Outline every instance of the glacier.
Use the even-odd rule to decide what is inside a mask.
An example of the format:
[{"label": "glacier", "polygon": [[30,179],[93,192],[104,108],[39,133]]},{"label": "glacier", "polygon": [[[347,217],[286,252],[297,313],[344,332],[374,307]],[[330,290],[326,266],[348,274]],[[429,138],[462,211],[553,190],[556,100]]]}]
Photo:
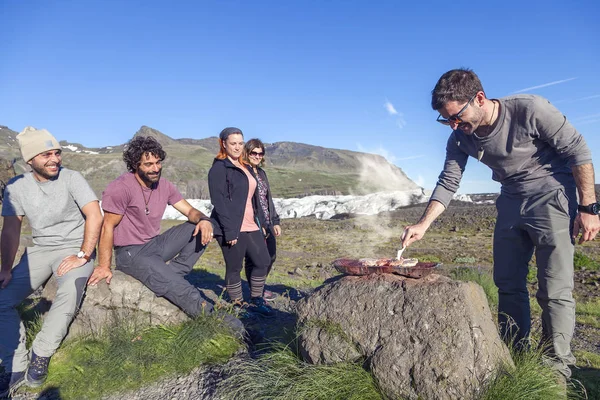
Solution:
[{"label": "glacier", "polygon": [[[427,202],[430,198],[420,189],[415,190],[383,192],[374,193],[366,195],[343,195],[333,196],[317,195],[298,198],[274,198],[273,201],[276,209],[281,219],[313,216],[318,219],[328,219],[340,214],[374,215],[383,212],[396,210],[398,208],[414,204]],[[207,215],[213,210],[210,200],[186,199],[191,205]],[[162,219],[175,220],[184,220],[188,219],[171,206],[167,206]],[[461,194],[454,196],[454,199],[467,202],[473,202],[469,195]]]}]

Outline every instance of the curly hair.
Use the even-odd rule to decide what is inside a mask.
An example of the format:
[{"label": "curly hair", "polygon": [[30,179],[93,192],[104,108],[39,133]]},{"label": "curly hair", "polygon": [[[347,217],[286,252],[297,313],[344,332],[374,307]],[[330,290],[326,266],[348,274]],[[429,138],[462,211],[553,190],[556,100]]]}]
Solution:
[{"label": "curly hair", "polygon": [[432,92],[432,96],[431,105],[433,109],[437,111],[450,101],[455,101],[459,103],[465,103],[480,91],[484,91],[481,83],[477,75],[471,70],[467,68],[461,68],[448,71],[441,76]]},{"label": "curly hair", "polygon": [[263,143],[260,139],[254,138],[249,140],[249,141],[245,143],[243,152],[242,157],[246,163],[249,163],[249,158],[250,152],[256,148],[260,148],[263,152],[263,157],[260,162],[258,166],[261,167],[265,164],[265,155],[266,151],[265,147]]},{"label": "curly hair", "polygon": [[136,136],[126,144],[123,153],[123,159],[129,172],[135,172],[138,168],[140,164],[142,156],[146,154],[150,154],[162,161],[166,158],[166,153],[159,142],[154,137],[148,136]]}]

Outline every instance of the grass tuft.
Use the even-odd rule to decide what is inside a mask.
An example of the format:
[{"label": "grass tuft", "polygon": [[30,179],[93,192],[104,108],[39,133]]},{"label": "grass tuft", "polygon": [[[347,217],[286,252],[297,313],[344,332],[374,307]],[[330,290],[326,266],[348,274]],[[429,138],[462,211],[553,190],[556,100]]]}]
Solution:
[{"label": "grass tuft", "polygon": [[219,384],[219,392],[223,399],[284,400],[378,400],[383,399],[370,373],[363,369],[360,364],[352,363],[342,363],[330,365],[314,365],[303,362],[287,347],[277,346],[270,351],[256,359],[248,359],[237,362],[229,368],[226,374],[228,377]]},{"label": "grass tuft", "polygon": [[543,364],[543,359],[542,350],[531,350],[523,352],[518,352],[512,351],[514,366],[505,366],[493,380],[489,384],[481,400],[538,400],[557,399],[564,398],[564,389],[558,382],[556,373],[550,366]]},{"label": "grass tuft", "polygon": [[46,387],[59,387],[62,399],[96,399],[111,393],[136,389],[148,383],[170,375],[186,373],[203,364],[222,363],[228,360],[240,347],[240,343],[216,317],[208,316],[195,319],[174,327],[156,326],[137,331],[125,328],[126,323],[108,330],[106,335],[98,338],[77,340],[67,344],[52,358]]},{"label": "grass tuft", "polygon": [[583,270],[581,269],[596,271],[600,270],[600,262],[595,261],[595,260],[586,254],[575,250],[574,259],[574,269],[577,270]]},{"label": "grass tuft", "polygon": [[462,281],[471,281],[477,283],[482,287],[484,291],[490,306],[496,308],[498,305],[498,290],[494,283],[493,278],[490,272],[480,268],[459,267],[455,269],[451,270],[450,274],[454,279]]}]

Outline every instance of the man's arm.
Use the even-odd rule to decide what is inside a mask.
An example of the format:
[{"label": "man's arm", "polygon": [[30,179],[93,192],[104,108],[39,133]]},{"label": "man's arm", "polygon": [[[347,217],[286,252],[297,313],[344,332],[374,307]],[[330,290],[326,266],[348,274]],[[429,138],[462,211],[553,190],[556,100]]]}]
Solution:
[{"label": "man's arm", "polygon": [[12,268],[19,245],[22,221],[23,216],[4,216],[2,231],[0,237],[1,266],[0,271],[0,288],[3,289],[8,285],[12,277]]},{"label": "man's arm", "polygon": [[[99,204],[99,202],[95,200],[88,203],[80,209],[85,217],[83,242],[80,249],[85,252],[86,255],[91,256],[95,249],[97,244],[103,219]],[[81,267],[88,262],[85,258],[78,258],[77,255],[70,255],[63,259],[57,270],[57,275],[62,276],[72,269]]]},{"label": "man's arm", "polygon": [[[593,164],[589,163],[572,167],[572,172],[575,179],[579,195],[579,204],[586,205],[596,202],[595,189],[594,185],[595,181]],[[575,219],[573,229],[573,239],[575,240],[581,231],[581,236],[578,243],[581,244],[584,242],[593,240],[600,230],[600,216],[579,212]]]},{"label": "man's arm", "polygon": [[444,212],[446,208],[441,202],[435,200],[431,200],[417,224],[406,227],[401,237],[402,243],[402,247],[405,247],[422,238],[427,230],[436,218]]},{"label": "man's arm", "polygon": [[114,229],[121,221],[123,217],[122,215],[111,213],[105,210],[104,215],[104,219],[101,230],[98,248],[98,261],[97,265],[88,281],[88,284],[94,285],[105,279],[108,285],[112,277],[111,262],[112,264],[112,253],[114,241]]},{"label": "man's arm", "polygon": [[201,231],[201,244],[206,245],[213,239],[213,227],[210,218],[192,206],[184,199],[183,199],[173,205],[174,208],[187,217],[190,222],[196,224],[196,228],[193,234],[194,237]]}]

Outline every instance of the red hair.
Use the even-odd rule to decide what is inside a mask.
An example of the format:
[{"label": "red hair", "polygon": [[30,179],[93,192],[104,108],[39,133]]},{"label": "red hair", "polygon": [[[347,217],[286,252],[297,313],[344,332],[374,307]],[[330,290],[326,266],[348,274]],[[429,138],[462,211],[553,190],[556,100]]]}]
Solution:
[{"label": "red hair", "polygon": [[[224,146],[224,140],[218,138],[220,148],[218,153],[215,158],[221,160],[226,159],[228,156],[226,150]],[[237,160],[243,165],[248,165],[248,162],[246,161],[240,156]]]}]

